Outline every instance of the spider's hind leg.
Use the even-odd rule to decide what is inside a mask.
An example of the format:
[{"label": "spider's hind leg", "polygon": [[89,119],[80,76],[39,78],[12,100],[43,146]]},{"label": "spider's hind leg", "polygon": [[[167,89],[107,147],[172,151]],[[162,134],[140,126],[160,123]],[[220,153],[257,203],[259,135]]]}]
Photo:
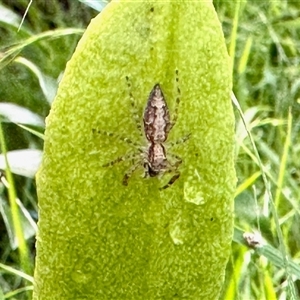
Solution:
[{"label": "spider's hind leg", "polygon": [[137,170],[137,168],[141,166],[141,164],[139,163],[137,163],[131,167],[125,174],[123,178],[122,183],[125,186],[129,185],[128,184],[128,182],[133,173]]},{"label": "spider's hind leg", "polygon": [[128,160],[132,160],[136,159],[137,156],[141,154],[139,153],[142,152],[142,149],[138,149],[139,152],[131,153],[120,156],[113,160],[102,165],[100,166],[103,167],[107,167],[112,166],[118,163]]},{"label": "spider's hind leg", "polygon": [[163,190],[166,189],[172,185],[180,176],[180,172],[177,171],[172,177],[167,184],[160,188],[159,189],[159,190]]},{"label": "spider's hind leg", "polygon": [[180,176],[180,171],[179,173],[178,169],[182,162],[182,159],[178,156],[174,154],[170,154],[169,152],[169,156],[173,157],[176,160],[174,164],[170,164],[169,162],[170,167],[169,170],[166,171],[166,173],[170,173],[174,172],[174,174],[171,178],[167,184],[160,188],[159,189],[159,190],[163,190],[166,189],[172,185]]}]

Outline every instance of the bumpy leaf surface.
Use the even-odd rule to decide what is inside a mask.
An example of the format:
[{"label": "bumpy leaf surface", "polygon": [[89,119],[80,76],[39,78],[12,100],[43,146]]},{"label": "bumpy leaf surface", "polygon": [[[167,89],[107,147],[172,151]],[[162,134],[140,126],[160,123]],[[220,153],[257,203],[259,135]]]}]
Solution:
[{"label": "bumpy leaf surface", "polygon": [[[220,24],[210,1],[113,1],[91,22],[67,67],[46,125],[44,158],[37,179],[40,212],[35,281],[34,299],[217,299],[223,282],[224,272],[230,251],[232,232],[232,203],[236,180],[233,159],[234,118],[229,95],[231,88],[231,74],[229,61]],[[136,127],[136,116],[140,123],[149,93],[155,84],[159,83],[165,95],[172,117],[175,111],[177,94],[175,69],[179,70],[179,84],[181,92],[177,123],[170,132],[166,146],[168,157],[172,160],[171,152],[184,160],[179,169],[182,176],[170,187],[160,192],[159,188],[167,183],[173,174],[166,174],[160,178],[143,178],[143,163],[131,176],[127,187],[121,184],[123,176],[140,158],[128,159],[108,167],[101,166],[121,156],[139,153],[136,146],[123,140],[127,138],[141,146],[147,147],[147,142],[142,132]],[[126,79],[128,75],[135,104],[131,105]],[[174,145],[171,144],[191,133],[188,141]]]}]

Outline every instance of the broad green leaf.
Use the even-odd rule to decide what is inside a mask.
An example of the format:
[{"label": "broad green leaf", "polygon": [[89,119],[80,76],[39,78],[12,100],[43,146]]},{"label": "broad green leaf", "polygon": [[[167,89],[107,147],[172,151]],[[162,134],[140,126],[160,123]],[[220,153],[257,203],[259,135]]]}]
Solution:
[{"label": "broad green leaf", "polygon": [[[123,1],[112,1],[89,26],[68,65],[46,124],[44,157],[37,179],[40,213],[34,295],[35,299],[157,299],[217,299],[222,286],[232,238],[233,199],[236,181],[234,166],[234,118],[230,99],[231,81],[230,65],[220,24],[211,2],[153,1]],[[139,145],[147,150],[148,144],[141,129],[143,112],[149,94],[155,83],[161,84],[173,120],[176,112],[176,103],[179,96],[178,118],[165,144],[168,160],[177,160],[171,153],[180,157],[183,161],[179,168],[180,176],[168,189],[160,190],[173,176],[173,171],[160,177],[144,178],[143,159],[138,149]],[[121,184],[124,174],[136,166],[137,170],[130,175],[128,187]],[[180,96],[177,91],[175,70],[179,77]],[[102,167],[120,156],[119,163]],[[190,134],[188,141],[175,143]]]}]

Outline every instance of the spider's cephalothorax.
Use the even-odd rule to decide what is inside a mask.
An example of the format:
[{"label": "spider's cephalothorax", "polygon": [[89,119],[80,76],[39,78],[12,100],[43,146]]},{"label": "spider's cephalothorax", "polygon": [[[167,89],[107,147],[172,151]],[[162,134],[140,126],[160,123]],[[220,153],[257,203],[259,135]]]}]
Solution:
[{"label": "spider's cephalothorax", "polygon": [[[171,185],[179,178],[180,174],[178,168],[182,161],[180,157],[170,153],[167,155],[164,143],[166,142],[169,132],[175,124],[177,119],[178,107],[180,100],[180,88],[177,86],[178,95],[176,99],[176,105],[173,119],[171,123],[169,110],[162,90],[159,84],[157,83],[150,92],[143,116],[144,131],[148,144],[147,148],[140,147],[136,141],[123,137],[122,140],[138,148],[137,152],[124,156],[122,156],[102,166],[105,167],[110,166],[125,160],[133,160],[134,164],[123,177],[123,184],[127,186],[129,179],[133,173],[138,167],[143,166],[145,171],[144,177],[157,177],[167,173],[173,173],[172,177],[166,185],[161,188],[162,189],[168,188]],[[135,102],[131,90],[131,85],[127,76],[126,78],[128,85],[130,98],[132,107],[135,108]],[[189,135],[171,145],[175,145],[186,141],[189,137]],[[134,115],[138,130],[142,130],[138,118]],[[116,134],[100,131],[109,136],[115,136],[121,138]],[[178,72],[176,69],[176,81],[178,84]]]}]

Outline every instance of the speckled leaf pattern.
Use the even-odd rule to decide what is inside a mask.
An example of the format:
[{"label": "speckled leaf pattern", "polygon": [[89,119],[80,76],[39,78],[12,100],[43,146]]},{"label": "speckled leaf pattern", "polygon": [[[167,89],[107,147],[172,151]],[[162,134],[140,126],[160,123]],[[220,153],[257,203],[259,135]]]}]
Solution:
[{"label": "speckled leaf pattern", "polygon": [[[218,299],[231,247],[233,214],[233,198],[236,181],[233,158],[234,146],[234,118],[229,95],[231,88],[231,74],[229,60],[220,24],[211,1],[121,1],[112,1],[90,24],[68,64],[46,123],[45,143],[43,161],[37,176],[37,182],[40,212],[34,295],[34,299]],[[172,178],[171,172],[160,177],[143,178],[144,170],[142,164],[133,173],[126,187],[122,183],[123,176],[137,162],[127,158],[137,151],[137,145],[147,147],[147,141],[136,125],[136,115],[142,124],[143,113],[150,91],[156,83],[160,84],[169,107],[171,120],[176,106],[176,69],[178,73],[181,93],[177,122],[170,132],[165,146],[168,154],[178,156],[183,160],[179,168],[180,176],[173,185],[164,190],[158,190]],[[132,106],[127,87],[126,76],[130,79],[135,105]],[[102,166],[121,156],[121,161],[113,165]],[[190,138],[182,143],[175,142],[190,134]],[[126,142],[121,139],[129,139],[135,143]]]}]

